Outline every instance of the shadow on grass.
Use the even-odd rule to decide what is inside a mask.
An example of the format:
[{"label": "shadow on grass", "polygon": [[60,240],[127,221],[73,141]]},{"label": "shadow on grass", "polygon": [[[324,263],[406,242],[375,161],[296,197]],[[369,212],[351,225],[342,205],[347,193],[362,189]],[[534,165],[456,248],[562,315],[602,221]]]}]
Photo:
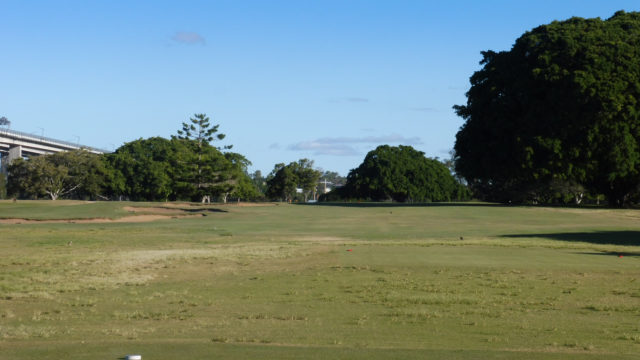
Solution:
[{"label": "shadow on grass", "polygon": [[544,238],[554,240],[570,242],[585,242],[594,244],[613,245],[640,246],[640,231],[596,231],[594,232],[582,232],[560,233],[536,234],[514,234],[502,235],[502,237],[509,238],[530,238],[534,237],[539,238]]},{"label": "shadow on grass", "polygon": [[177,209],[185,212],[192,213],[199,213],[212,212],[216,212],[227,213],[228,211],[226,210],[214,208],[199,209],[187,208],[175,208]]},{"label": "shadow on grass", "polygon": [[384,202],[317,202],[315,203],[293,203],[294,205],[305,206],[324,206],[345,207],[364,208],[379,207],[383,208],[388,207],[509,207],[513,207],[516,205],[509,205],[494,203],[463,202],[443,202],[421,203]]},{"label": "shadow on grass", "polygon": [[608,251],[610,252],[580,252],[576,254],[585,255],[608,256],[621,257],[640,257],[640,252],[612,252]]},{"label": "shadow on grass", "polygon": [[166,210],[170,210],[183,212],[188,213],[204,213],[208,212],[227,213],[228,211],[223,209],[215,208],[203,208],[181,207],[166,207],[161,206],[157,207],[135,207],[136,210],[142,212],[147,211],[152,213],[155,209]]},{"label": "shadow on grass", "polygon": [[598,205],[562,205],[544,204],[540,205],[524,204],[512,204],[481,202],[432,202],[414,203],[392,202],[378,202],[365,201],[361,202],[318,202],[312,203],[296,202],[291,204],[302,206],[325,206],[366,208],[371,207],[457,207],[482,207],[525,208],[552,208],[569,209],[594,210],[611,209],[604,206]]}]

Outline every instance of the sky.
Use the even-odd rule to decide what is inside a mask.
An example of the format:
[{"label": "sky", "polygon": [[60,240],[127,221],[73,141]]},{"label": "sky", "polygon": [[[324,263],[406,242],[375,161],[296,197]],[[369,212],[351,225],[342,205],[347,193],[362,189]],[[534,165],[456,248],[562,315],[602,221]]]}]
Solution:
[{"label": "sky", "polygon": [[233,145],[232,151],[245,155],[253,164],[250,169],[269,173],[277,163],[288,163],[303,158],[313,159],[317,168],[345,175],[362,162],[366,153],[383,144],[412,146],[430,157],[448,158],[463,120],[455,115],[452,106],[465,103],[471,74],[480,69],[481,50],[508,51],[519,36],[537,26],[574,17],[609,19],[617,10],[640,11],[638,0],[436,1],[371,0],[307,1],[132,1],[59,1],[0,0],[0,115],[11,121],[11,129],[113,151],[128,141],[157,136],[170,138],[196,113],[206,113],[227,137],[217,145]]}]

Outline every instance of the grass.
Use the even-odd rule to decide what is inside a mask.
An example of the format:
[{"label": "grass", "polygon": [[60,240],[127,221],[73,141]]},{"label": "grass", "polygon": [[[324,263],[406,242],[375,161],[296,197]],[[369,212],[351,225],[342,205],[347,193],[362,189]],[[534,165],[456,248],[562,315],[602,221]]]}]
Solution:
[{"label": "grass", "polygon": [[[180,204],[179,209],[208,209],[207,216],[179,218],[143,223],[62,223],[0,224],[0,359],[53,359],[118,358],[138,352],[146,359],[197,358],[304,358],[559,359],[634,359],[640,351],[640,213],[630,210],[575,209],[452,204],[448,206],[313,206],[289,205],[242,207],[232,205],[200,207]],[[43,219],[120,217],[128,215],[127,206],[146,207],[150,214],[161,204],[133,203],[23,202],[0,202],[0,218],[27,217]]]}]

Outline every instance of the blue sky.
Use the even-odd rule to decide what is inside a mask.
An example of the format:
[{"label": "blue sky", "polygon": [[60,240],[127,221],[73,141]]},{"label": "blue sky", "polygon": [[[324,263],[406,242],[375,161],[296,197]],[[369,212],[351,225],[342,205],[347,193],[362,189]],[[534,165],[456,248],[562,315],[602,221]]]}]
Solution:
[{"label": "blue sky", "polygon": [[129,141],[155,136],[171,137],[193,113],[206,113],[227,137],[220,145],[233,144],[233,150],[246,155],[253,163],[252,169],[268,173],[276,163],[311,158],[319,168],[346,173],[360,164],[366,153],[381,144],[410,145],[433,157],[447,158],[462,120],[453,113],[452,105],[464,103],[469,77],[479,68],[480,50],[508,50],[519,35],[539,25],[575,16],[609,18],[616,10],[639,11],[640,3],[633,1],[546,0],[530,1],[348,1],[22,1],[0,0],[0,115],[10,119],[12,129],[112,150]]}]

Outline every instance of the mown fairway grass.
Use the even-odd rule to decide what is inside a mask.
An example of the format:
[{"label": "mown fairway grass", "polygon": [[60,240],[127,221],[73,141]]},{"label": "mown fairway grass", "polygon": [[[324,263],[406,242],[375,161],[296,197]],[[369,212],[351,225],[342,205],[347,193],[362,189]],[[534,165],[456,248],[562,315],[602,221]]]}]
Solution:
[{"label": "mown fairway grass", "polygon": [[[135,352],[147,359],[271,358],[275,359],[326,358],[365,359],[635,359],[640,353],[640,212],[633,210],[573,209],[462,204],[407,206],[355,204],[348,206],[279,205],[248,207],[232,205],[203,207],[186,204],[167,204],[177,211],[207,215],[139,223],[46,223],[0,224],[0,359],[116,359]],[[166,204],[54,202],[19,202],[0,202],[0,218],[75,219],[96,217],[117,218],[132,214],[124,207],[158,207]]]}]

